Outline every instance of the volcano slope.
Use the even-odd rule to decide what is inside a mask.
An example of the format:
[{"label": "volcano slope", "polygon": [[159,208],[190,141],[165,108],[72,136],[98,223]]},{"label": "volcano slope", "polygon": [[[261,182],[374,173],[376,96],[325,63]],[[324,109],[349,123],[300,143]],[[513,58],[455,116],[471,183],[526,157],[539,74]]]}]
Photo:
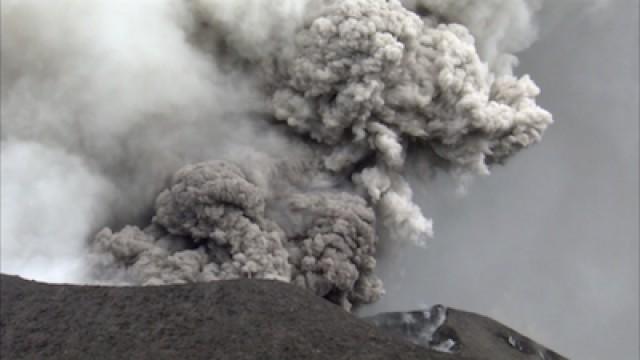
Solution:
[{"label": "volcano slope", "polygon": [[443,353],[417,346],[351,315],[341,308],[292,285],[274,281],[236,280],[185,285],[138,287],[109,287],[42,284],[7,275],[0,275],[0,357],[4,359],[239,359],[283,360],[290,359],[413,359],[438,360],[565,359],[549,351],[526,351],[543,348],[509,329],[485,317],[449,309],[448,319],[434,336],[452,338],[458,342],[451,353]]}]

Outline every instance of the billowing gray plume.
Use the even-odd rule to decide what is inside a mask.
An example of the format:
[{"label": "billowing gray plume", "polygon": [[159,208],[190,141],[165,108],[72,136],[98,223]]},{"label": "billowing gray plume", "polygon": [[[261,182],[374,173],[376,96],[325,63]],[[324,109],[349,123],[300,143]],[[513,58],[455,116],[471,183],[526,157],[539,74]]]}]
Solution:
[{"label": "billowing gray plume", "polygon": [[[488,174],[490,166],[539,141],[552,116],[535,104],[539,90],[528,76],[513,76],[514,53],[528,46],[536,35],[532,17],[538,5],[530,1],[471,1],[323,0],[289,1],[158,0],[132,3],[95,1],[49,3],[7,0],[2,4],[2,139],[3,223],[3,261],[8,271],[23,268],[30,260],[37,269],[79,258],[77,266],[53,279],[153,285],[244,278],[275,279],[298,284],[345,307],[374,302],[384,293],[381,281],[374,274],[376,249],[381,241],[404,241],[421,246],[433,234],[432,223],[413,201],[407,173],[408,168],[443,169],[459,174]],[[34,216],[42,219],[42,230],[25,235],[24,229]],[[40,191],[31,192],[22,179],[39,179]],[[430,173],[423,173],[417,183],[427,184]],[[60,199],[48,199],[50,186]],[[39,244],[25,251],[24,242]],[[39,210],[38,201],[51,208]],[[34,253],[46,258],[34,261]]]}]

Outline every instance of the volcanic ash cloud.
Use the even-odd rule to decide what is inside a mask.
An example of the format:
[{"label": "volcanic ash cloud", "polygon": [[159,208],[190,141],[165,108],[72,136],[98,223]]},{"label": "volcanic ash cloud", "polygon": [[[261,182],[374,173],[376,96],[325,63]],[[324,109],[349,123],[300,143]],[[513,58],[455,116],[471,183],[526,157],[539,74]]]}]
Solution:
[{"label": "volcanic ash cloud", "polygon": [[[374,229],[375,214],[365,200],[349,193],[337,192],[289,193],[283,197],[267,198],[268,194],[251,182],[242,168],[229,162],[213,161],[186,166],[176,173],[169,187],[157,196],[152,224],[143,230],[131,225],[114,234],[110,229],[104,229],[95,237],[95,252],[109,256],[100,256],[100,270],[110,278],[113,270],[120,268],[120,280],[136,284],[152,285],[245,278],[272,279],[293,282],[350,309],[352,304],[371,303],[383,294],[382,284],[373,274],[376,237]],[[269,217],[268,206],[278,208],[277,217],[287,217],[283,228]]]},{"label": "volcanic ash cloud", "polygon": [[[218,2],[196,2],[194,8],[206,29],[194,30],[198,44],[216,56],[234,59],[258,79],[268,105],[265,121],[291,129],[310,149],[306,167],[283,163],[287,176],[278,171],[253,176],[250,162],[212,161],[186,166],[175,174],[170,184],[156,199],[153,221],[147,228],[127,227],[116,233],[106,228],[95,237],[94,250],[100,256],[103,275],[116,268],[125,281],[140,284],[160,284],[245,278],[275,279],[292,282],[346,307],[376,301],[384,292],[381,281],[374,275],[378,225],[385,230],[385,241],[410,241],[421,246],[432,233],[432,225],[412,199],[412,191],[404,175],[409,151],[423,152],[439,166],[458,172],[487,174],[489,165],[502,162],[521,149],[538,142],[551,120],[551,115],[534,103],[539,90],[527,75],[518,79],[508,71],[495,72],[480,56],[473,36],[465,26],[445,21],[443,4],[424,2],[420,4],[422,17],[395,1],[371,0],[343,0],[315,6],[297,27],[282,27],[278,40],[251,52],[252,39],[246,29],[233,32],[232,22],[215,11],[225,8],[230,17],[229,5]],[[285,178],[305,178],[304,184],[291,182]],[[272,25],[266,24],[265,32],[278,32]]]},{"label": "volcanic ash cloud", "polygon": [[[459,174],[488,174],[491,165],[502,163],[516,152],[539,141],[552,116],[535,104],[539,90],[528,76],[513,76],[514,52],[526,47],[535,35],[532,17],[535,7],[531,1],[449,1],[319,0],[291,1],[156,0],[118,6],[119,2],[64,2],[8,1],[3,6],[2,59],[3,149],[26,143],[38,149],[50,149],[69,159],[69,174],[46,162],[42,174],[15,165],[4,171],[4,164],[20,164],[19,151],[3,152],[3,182],[12,184],[28,176],[57,177],[44,184],[65,184],[65,177],[82,174],[83,185],[67,189],[51,211],[35,212],[23,207],[30,202],[3,203],[3,238],[16,239],[7,249],[17,249],[25,234],[4,231],[23,228],[12,223],[22,213],[46,213],[44,224],[66,224],[74,232],[55,226],[57,249],[73,244],[74,253],[86,251],[87,233],[92,233],[84,267],[91,267],[92,281],[152,285],[245,278],[272,279],[294,283],[347,308],[376,301],[385,291],[375,274],[376,251],[382,240],[422,245],[433,235],[432,222],[413,201],[411,185],[427,184],[428,173],[414,175],[416,169],[442,169]],[[66,209],[80,195],[83,217],[69,222]]]},{"label": "volcanic ash cloud", "polygon": [[327,168],[340,172],[358,165],[366,167],[364,171],[353,174],[357,184],[368,193],[368,197],[386,217],[383,222],[399,231],[400,236],[418,242],[431,233],[430,223],[411,202],[411,192],[402,177],[408,145],[415,144],[419,151],[432,151],[452,168],[488,174],[487,164],[503,161],[517,151],[540,140],[542,133],[551,121],[550,114],[536,105],[535,98],[540,91],[527,76],[519,78],[509,75],[498,76],[489,71],[488,65],[481,60],[474,45],[474,39],[466,28],[460,25],[438,23],[435,17],[421,18],[395,1],[365,1],[352,0],[337,2],[318,17],[304,26],[296,35],[292,50],[281,53],[289,56],[277,57],[268,77],[273,89],[272,102],[275,117],[300,133],[335,149],[325,160]]}]

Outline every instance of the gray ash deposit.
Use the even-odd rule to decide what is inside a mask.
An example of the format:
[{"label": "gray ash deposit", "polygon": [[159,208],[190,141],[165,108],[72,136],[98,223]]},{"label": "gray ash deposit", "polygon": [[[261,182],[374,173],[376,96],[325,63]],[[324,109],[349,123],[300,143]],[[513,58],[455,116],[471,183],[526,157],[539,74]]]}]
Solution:
[{"label": "gray ash deposit", "polygon": [[[337,359],[370,360],[396,359],[409,360],[562,360],[566,359],[487,317],[446,308],[446,318],[431,336],[433,340],[455,339],[455,345],[446,352],[441,349],[432,349],[406,341],[400,330],[383,326],[379,328],[296,286],[277,281],[237,280],[181,285],[137,287],[111,287],[43,284],[0,274],[0,354],[7,359],[177,359],[281,360],[286,359],[332,360]],[[394,317],[399,314],[382,314],[377,319]],[[512,346],[508,339],[520,343],[520,348]]]}]

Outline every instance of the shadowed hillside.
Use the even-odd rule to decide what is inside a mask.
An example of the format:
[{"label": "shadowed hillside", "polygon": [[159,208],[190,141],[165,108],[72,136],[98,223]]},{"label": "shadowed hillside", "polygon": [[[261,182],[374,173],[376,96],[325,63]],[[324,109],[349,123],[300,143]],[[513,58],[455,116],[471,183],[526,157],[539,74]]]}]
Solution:
[{"label": "shadowed hillside", "polygon": [[157,287],[103,287],[41,284],[2,274],[1,281],[1,355],[7,359],[260,359],[424,359],[428,360],[499,359],[541,359],[538,355],[519,351],[508,344],[508,339],[499,336],[519,335],[484,317],[449,309],[448,319],[434,336],[439,337],[454,336],[459,342],[453,354],[441,353],[408,343],[351,315],[340,308],[297,287],[281,282],[244,280]]}]

